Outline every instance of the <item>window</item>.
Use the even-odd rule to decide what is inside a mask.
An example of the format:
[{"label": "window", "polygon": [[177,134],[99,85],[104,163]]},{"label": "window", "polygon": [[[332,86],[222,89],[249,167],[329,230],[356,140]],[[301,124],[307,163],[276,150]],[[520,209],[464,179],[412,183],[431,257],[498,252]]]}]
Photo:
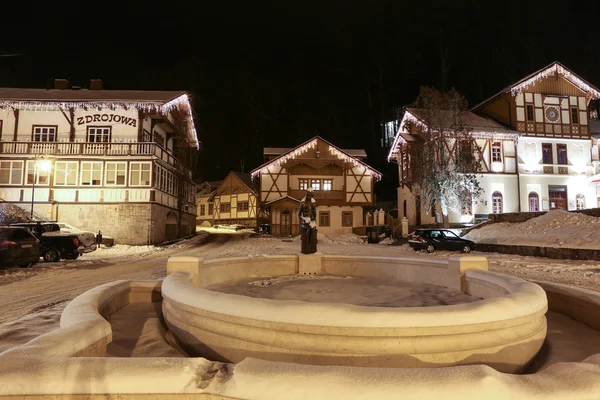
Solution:
[{"label": "window", "polygon": [[23,161],[2,161],[0,164],[0,184],[7,185],[22,185],[23,167]]},{"label": "window", "polygon": [[472,215],[472,196],[470,192],[466,191],[464,191],[461,200],[461,211],[462,215]]},{"label": "window", "polygon": [[311,179],[311,186],[313,190],[321,190],[321,181],[317,179],[313,179],[312,181]]},{"label": "window", "polygon": [[163,136],[159,133],[155,131],[154,132],[153,134],[154,138],[154,142],[158,144],[160,146],[164,148],[165,146],[165,140]]},{"label": "window", "polygon": [[342,214],[342,226],[345,227],[352,227],[353,225],[353,212],[349,211],[343,211]]},{"label": "window", "polygon": [[88,127],[87,134],[87,141],[93,143],[106,143],[110,142],[111,132],[111,127]]},{"label": "window", "polygon": [[209,203],[208,208],[208,213],[209,215],[213,215],[214,211],[214,205],[213,203]]},{"label": "window", "polygon": [[319,212],[319,226],[325,227],[329,227],[330,225],[330,212],[328,211],[323,211]]},{"label": "window", "polygon": [[230,212],[230,203],[220,203],[220,211],[223,212]]},{"label": "window", "polygon": [[27,161],[27,184],[34,184],[34,175],[36,179],[35,185],[48,185],[49,183],[50,169],[46,170],[40,168],[40,161],[38,160],[37,168],[34,169],[34,161]]},{"label": "window", "polygon": [[81,162],[81,185],[90,186],[100,186],[102,181],[102,162]]},{"label": "window", "polygon": [[203,215],[201,216],[205,215],[205,213],[206,209],[205,204],[202,204],[200,208],[200,215]]},{"label": "window", "polygon": [[574,124],[578,124],[579,122],[579,118],[578,111],[577,107],[573,107],[572,109],[571,107],[571,123]]},{"label": "window", "polygon": [[579,210],[585,209],[585,196],[582,194],[577,194],[576,199],[576,209]]},{"label": "window", "polygon": [[568,163],[567,158],[567,145],[565,144],[557,144],[557,160],[558,164],[566,165]]},{"label": "window", "polygon": [[126,181],[127,165],[125,162],[106,162],[105,169],[106,167],[105,178],[105,185],[110,186],[122,186],[126,185]]},{"label": "window", "polygon": [[239,202],[238,206],[238,210],[241,211],[248,211],[249,207],[249,202],[247,201],[241,201],[243,202]]},{"label": "window", "polygon": [[493,142],[492,147],[492,162],[502,162],[502,153],[501,142]]},{"label": "window", "polygon": [[330,179],[324,179],[323,182],[323,190],[327,191],[331,191],[332,189],[332,180]]},{"label": "window", "polygon": [[492,194],[492,212],[495,214],[499,214],[503,212],[503,201],[502,194],[497,191]]},{"label": "window", "polygon": [[308,188],[308,179],[300,179],[299,182],[299,189],[302,190],[307,190]]},{"label": "window", "polygon": [[553,164],[552,145],[551,143],[542,143],[543,164]]},{"label": "window", "polygon": [[150,186],[150,176],[151,166],[149,162],[130,162],[130,167],[129,186]]},{"label": "window", "polygon": [[33,126],[33,141],[38,142],[53,142],[56,140],[56,136],[57,126]]},{"label": "window", "polygon": [[54,181],[54,185],[61,186],[76,186],[77,182],[78,162],[74,161],[56,161],[54,166],[55,170]]},{"label": "window", "polygon": [[540,211],[539,210],[539,197],[537,193],[535,192],[530,192],[528,196],[529,202],[529,211],[534,212]]},{"label": "window", "polygon": [[533,105],[527,105],[527,121],[534,121],[534,110]]}]

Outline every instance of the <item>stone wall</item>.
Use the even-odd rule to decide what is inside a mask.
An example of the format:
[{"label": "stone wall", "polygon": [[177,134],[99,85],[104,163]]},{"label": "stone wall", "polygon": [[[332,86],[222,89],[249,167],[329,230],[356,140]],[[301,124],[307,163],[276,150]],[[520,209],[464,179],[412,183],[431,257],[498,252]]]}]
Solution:
[{"label": "stone wall", "polygon": [[[506,222],[513,223],[524,222],[530,219],[546,214],[546,210],[541,212],[527,212],[513,213],[493,214],[489,214],[489,218],[492,223]],[[587,215],[596,217],[600,217],[600,208],[592,208],[594,209],[574,210],[568,212],[580,213]]]},{"label": "stone wall", "polygon": [[590,260],[595,260],[600,261],[600,251],[589,249],[565,248],[544,247],[536,246],[508,245],[498,244],[476,243],[476,251],[503,253],[504,254],[516,254],[524,256],[543,257],[557,259]]}]

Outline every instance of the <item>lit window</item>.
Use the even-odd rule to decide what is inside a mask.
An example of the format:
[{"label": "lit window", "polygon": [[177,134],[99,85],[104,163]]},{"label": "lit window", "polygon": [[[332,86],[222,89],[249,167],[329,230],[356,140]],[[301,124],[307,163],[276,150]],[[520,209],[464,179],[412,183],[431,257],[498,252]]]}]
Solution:
[{"label": "lit window", "polygon": [[313,190],[321,190],[321,181],[317,179],[313,179],[312,181],[311,179],[311,186]]},{"label": "lit window", "polygon": [[494,214],[499,214],[503,212],[503,201],[502,194],[497,191],[492,194],[492,210]]},{"label": "lit window", "polygon": [[534,212],[540,211],[539,210],[539,197],[537,193],[535,192],[531,192],[528,197],[529,201],[529,211]]},{"label": "lit window", "polygon": [[330,179],[324,179],[323,182],[323,190],[327,191],[331,191],[332,189],[332,180]]},{"label": "lit window", "polygon": [[102,181],[102,162],[81,162],[81,185],[90,186],[100,186]]},{"label": "lit window", "polygon": [[110,142],[111,128],[109,127],[88,127],[87,137],[87,141],[93,143],[106,143]]},{"label": "lit window", "polygon": [[23,161],[2,161],[0,164],[0,184],[7,185],[22,185],[23,169]]},{"label": "lit window", "polygon": [[54,142],[56,139],[56,133],[57,127],[53,126],[34,126],[33,131],[33,141],[40,142]]},{"label": "lit window", "polygon": [[577,194],[576,199],[576,209],[579,210],[585,209],[585,196],[582,194]]},{"label": "lit window", "polygon": [[110,186],[122,186],[126,185],[127,164],[123,162],[106,162],[105,183],[105,185]]},{"label": "lit window", "polygon": [[33,184],[34,180],[35,175],[35,185],[48,185],[49,183],[50,169],[44,169],[40,168],[40,164],[42,161],[37,160],[37,167],[34,171],[34,161],[27,161],[27,184]]},{"label": "lit window", "polygon": [[495,162],[502,162],[501,142],[493,142],[492,147],[492,161]]},{"label": "lit window", "polygon": [[132,186],[150,186],[150,176],[151,166],[149,162],[130,162],[130,169],[129,184]]},{"label": "lit window", "polygon": [[300,179],[299,182],[299,189],[302,190],[307,190],[308,188],[308,179]]},{"label": "lit window", "polygon": [[56,161],[55,166],[54,185],[61,186],[77,186],[77,180],[78,162],[74,161]]}]

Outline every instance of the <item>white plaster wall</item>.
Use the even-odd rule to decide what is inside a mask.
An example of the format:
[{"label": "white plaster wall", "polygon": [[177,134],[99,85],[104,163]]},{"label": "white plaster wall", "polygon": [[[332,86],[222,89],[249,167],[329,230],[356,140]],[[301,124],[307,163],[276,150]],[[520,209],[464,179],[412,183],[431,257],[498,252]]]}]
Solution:
[{"label": "white plaster wall", "polygon": [[516,175],[485,174],[479,178],[480,185],[484,190],[482,197],[478,200],[474,199],[473,210],[473,214],[488,214],[492,213],[492,194],[496,191],[500,191],[503,196],[503,212],[506,213],[519,211],[518,195],[518,179]]},{"label": "white plaster wall", "polygon": [[[138,127],[139,122],[138,117],[138,111],[134,109],[125,110],[120,108],[115,110],[105,109],[98,110],[92,109],[86,111],[82,109],[75,110],[75,141],[87,141],[87,126],[110,126],[112,129],[112,142],[120,142],[118,141],[128,142],[137,141]],[[115,122],[115,116],[118,116],[117,120],[122,121],[126,117],[127,124],[120,122]],[[93,115],[100,115],[99,119]],[[102,122],[103,118],[108,120]],[[58,114],[64,119],[61,113]],[[91,116],[92,121],[88,122]],[[67,133],[69,128],[67,124]]]},{"label": "white plaster wall", "polygon": [[575,200],[578,193],[585,195],[586,204],[586,208],[592,208],[597,207],[597,199],[596,188],[588,184],[588,177],[584,176],[548,175],[526,175],[521,175],[520,179],[521,189],[521,199],[522,211],[528,211],[528,195],[532,188],[536,188],[537,192],[540,197],[540,211],[549,211],[548,185],[567,185],[568,210],[576,210]]},{"label": "white plaster wall", "polygon": [[33,125],[58,125],[56,140],[57,142],[70,140],[69,139],[70,126],[63,114],[59,111],[37,111],[19,110],[18,133],[17,141],[32,141],[32,135]]},{"label": "white plaster wall", "polygon": [[[317,214],[316,219],[319,232],[323,234],[335,234],[352,233],[352,227],[342,227],[342,212],[353,212],[353,227],[364,226],[363,215],[363,208],[360,206],[317,206]],[[328,211],[330,215],[330,227],[319,226],[319,211]]]}]

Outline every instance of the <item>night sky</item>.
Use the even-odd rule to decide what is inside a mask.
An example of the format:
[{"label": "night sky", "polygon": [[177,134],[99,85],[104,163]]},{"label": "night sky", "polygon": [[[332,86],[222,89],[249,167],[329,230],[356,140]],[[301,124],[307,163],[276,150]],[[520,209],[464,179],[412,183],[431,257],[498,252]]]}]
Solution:
[{"label": "night sky", "polygon": [[2,23],[3,38],[0,47],[0,85],[8,87],[46,87],[55,78],[67,78],[72,85],[87,87],[90,78],[104,79],[104,89],[188,90],[193,96],[197,129],[203,148],[196,173],[198,181],[222,179],[230,170],[248,172],[262,163],[262,147],[292,147],[318,134],[343,148],[364,148],[370,165],[384,173],[384,180],[375,187],[380,199],[396,197],[397,169],[385,161],[387,150],[381,147],[380,121],[393,118],[395,108],[412,103],[421,84],[455,88],[473,104],[497,92],[514,81],[557,60],[596,86],[600,85],[600,30],[597,23],[600,7],[596,1],[537,2],[516,0],[496,1],[401,1],[381,0],[359,1],[277,1],[212,2],[202,1],[89,2],[73,8],[46,2],[40,7],[27,3],[23,9],[5,14],[14,16]]}]

